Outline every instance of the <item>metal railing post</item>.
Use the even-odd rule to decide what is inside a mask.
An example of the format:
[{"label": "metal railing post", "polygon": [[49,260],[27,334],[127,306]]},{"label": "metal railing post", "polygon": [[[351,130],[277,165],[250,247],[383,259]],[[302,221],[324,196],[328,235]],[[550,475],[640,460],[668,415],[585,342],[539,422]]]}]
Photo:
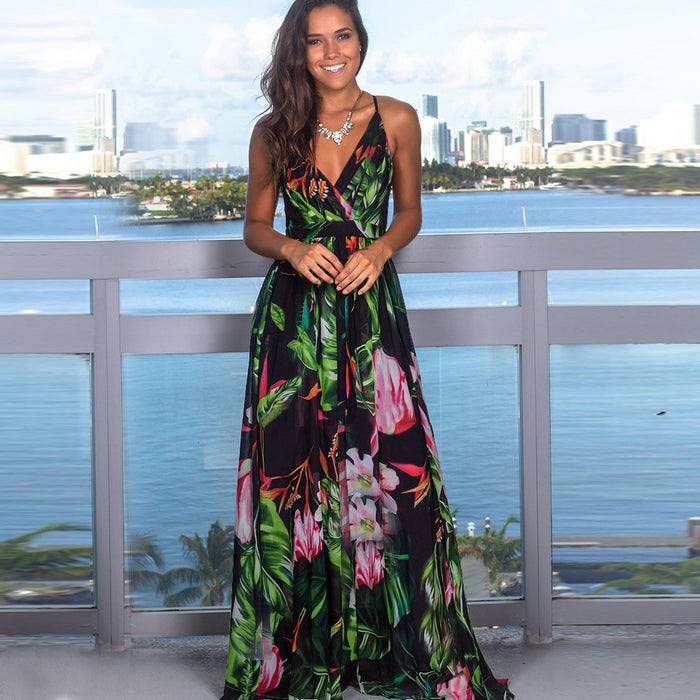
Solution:
[{"label": "metal railing post", "polygon": [[529,643],[549,643],[552,638],[552,589],[551,560],[552,542],[551,517],[550,426],[549,365],[547,277],[547,271],[522,271],[520,275],[520,288],[523,319],[523,337],[520,368],[521,390],[522,469],[521,502],[523,541],[524,585],[526,609],[526,638]]},{"label": "metal railing post", "polygon": [[98,614],[97,640],[98,646],[110,649],[121,649],[124,645],[125,623],[124,590],[124,514],[122,448],[122,414],[119,279],[92,280],[91,288],[95,333],[95,349],[93,363],[93,391],[94,481],[93,500],[95,587]]}]

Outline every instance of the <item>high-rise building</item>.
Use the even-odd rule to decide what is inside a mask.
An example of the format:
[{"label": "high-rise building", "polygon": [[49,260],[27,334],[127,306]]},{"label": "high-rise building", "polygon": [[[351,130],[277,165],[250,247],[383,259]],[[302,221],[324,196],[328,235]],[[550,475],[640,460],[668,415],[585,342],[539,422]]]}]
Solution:
[{"label": "high-rise building", "polygon": [[77,152],[90,151],[94,149],[94,121],[78,121],[74,123],[75,144]]},{"label": "high-rise building", "polygon": [[670,103],[663,106],[659,114],[649,119],[641,120],[638,129],[638,141],[639,145],[649,148],[661,149],[686,148],[700,145],[700,105],[681,102],[679,103]]},{"label": "high-rise building", "polygon": [[544,133],[545,121],[544,90],[544,82],[539,80],[524,81],[522,88],[522,125],[523,135],[527,138],[529,130],[535,130],[539,131],[539,139],[537,142],[544,147],[545,141]]},{"label": "high-rise building", "polygon": [[552,135],[551,144],[574,143],[578,143],[586,141],[605,141],[607,128],[606,120],[595,119],[591,119],[582,114],[556,114],[553,119],[552,126]]},{"label": "high-rise building", "polygon": [[623,128],[615,132],[615,140],[623,143],[629,145],[637,145],[637,125],[627,127]]},{"label": "high-rise building", "polygon": [[505,152],[507,147],[513,143],[513,133],[511,127],[504,127],[489,134],[488,139],[488,162],[490,166],[504,166],[506,163]]},{"label": "high-rise building", "polygon": [[106,152],[110,152],[116,155],[117,151],[117,124],[116,101],[116,90],[112,89],[98,89],[95,93],[95,150]]},{"label": "high-rise building", "polygon": [[468,165],[472,163],[487,163],[489,158],[488,142],[488,138],[485,132],[480,129],[469,129],[465,136],[464,162]]},{"label": "high-rise building", "polygon": [[434,160],[438,163],[442,162],[443,155],[440,150],[441,138],[441,123],[437,118],[430,116],[420,117],[421,137],[421,153],[422,161],[427,160],[429,164]]},{"label": "high-rise building", "polygon": [[438,96],[434,95],[422,94],[422,109],[421,116],[425,117],[429,116],[438,119]]},{"label": "high-rise building", "polygon": [[123,154],[136,152],[169,149],[177,148],[176,129],[163,127],[158,124],[149,122],[128,122],[125,127],[124,132],[124,142],[122,152]]}]

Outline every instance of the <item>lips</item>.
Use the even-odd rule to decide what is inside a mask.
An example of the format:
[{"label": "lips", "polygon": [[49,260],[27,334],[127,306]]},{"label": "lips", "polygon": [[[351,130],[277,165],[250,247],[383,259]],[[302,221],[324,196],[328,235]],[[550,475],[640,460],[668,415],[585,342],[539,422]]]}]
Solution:
[{"label": "lips", "polygon": [[336,64],[329,66],[322,66],[323,70],[330,73],[337,73],[341,71],[346,65],[346,63],[339,63],[341,64]]}]

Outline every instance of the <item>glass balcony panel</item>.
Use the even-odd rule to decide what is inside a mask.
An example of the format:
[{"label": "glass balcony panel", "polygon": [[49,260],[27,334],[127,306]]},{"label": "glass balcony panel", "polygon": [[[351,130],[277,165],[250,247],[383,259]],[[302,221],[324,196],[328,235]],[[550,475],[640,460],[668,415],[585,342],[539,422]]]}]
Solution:
[{"label": "glass balcony panel", "polygon": [[[197,568],[198,564],[183,552],[181,536],[206,538],[212,524],[218,521],[223,528],[234,525],[239,441],[247,365],[247,353],[221,354],[123,356],[124,442],[127,597],[134,608],[167,607],[164,594],[156,593],[153,571],[165,572],[179,567]],[[198,606],[206,594],[193,596],[185,605]],[[154,553],[163,557],[163,564],[159,570],[153,557]],[[174,586],[168,594],[174,594],[187,586]],[[230,590],[225,590],[225,605],[230,604]]]},{"label": "glass balcony panel", "polygon": [[0,314],[90,314],[90,284],[88,280],[0,280]]},{"label": "glass balcony panel", "polygon": [[517,272],[468,272],[466,273],[421,273],[401,274],[400,278],[407,308],[450,308],[473,307],[514,306],[519,305],[518,276]]},{"label": "glass balcony panel", "polygon": [[0,355],[0,492],[3,498],[0,513],[0,605],[90,606],[94,604],[92,525],[91,361],[89,355]]},{"label": "glass balcony panel", "polygon": [[[555,595],[610,595],[660,593],[700,593],[697,584],[700,567],[700,526],[698,502],[700,479],[696,458],[700,450],[700,345],[582,345],[551,347],[551,406],[552,422],[553,560]],[[698,522],[694,539],[689,536],[692,522]]]},{"label": "glass balcony panel", "polygon": [[[436,438],[449,504],[455,516],[460,545],[465,555],[462,560],[467,594],[470,599],[488,598],[493,594],[521,597],[523,584],[520,563],[520,501],[519,392],[518,349],[511,346],[485,346],[477,347],[418,348],[418,359],[429,414]],[[478,555],[488,547],[495,549],[499,555],[489,568]],[[484,539],[486,517],[490,519],[492,538]],[[500,535],[509,518],[517,519]],[[469,533],[473,522],[473,537]]]},{"label": "glass balcony panel", "polygon": [[121,313],[128,314],[251,313],[264,278],[233,278],[228,279],[133,280],[121,280],[120,285],[120,295]]},{"label": "glass balcony panel", "polygon": [[549,271],[548,276],[548,289],[549,303],[555,305],[693,305],[700,304],[700,270],[580,270],[578,271]]}]

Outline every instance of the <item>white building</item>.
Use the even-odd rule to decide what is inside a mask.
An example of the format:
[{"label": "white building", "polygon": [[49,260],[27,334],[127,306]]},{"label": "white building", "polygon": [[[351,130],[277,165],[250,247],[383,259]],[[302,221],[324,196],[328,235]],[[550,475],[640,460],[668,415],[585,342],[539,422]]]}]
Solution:
[{"label": "white building", "polygon": [[584,165],[604,165],[615,164],[630,161],[625,152],[625,144],[618,141],[586,141],[578,143],[556,144],[548,149],[547,160],[549,164],[555,166],[569,166],[576,167]]},{"label": "white building", "polygon": [[504,133],[499,131],[495,131],[488,135],[488,165],[494,167],[505,166],[505,148],[513,143],[513,135],[511,131]]},{"label": "white building", "polygon": [[434,160],[438,163],[442,162],[441,144],[440,121],[432,116],[420,117],[421,139],[421,157],[422,161],[427,160],[429,164]]},{"label": "white building", "polygon": [[472,163],[484,164],[488,162],[489,158],[489,147],[488,136],[480,129],[472,129],[465,132],[464,155],[464,162],[466,166]]},{"label": "white building", "polygon": [[700,105],[686,102],[664,104],[659,115],[640,121],[637,132],[638,138],[637,143],[646,148],[666,150],[666,149],[689,148],[700,144]]},{"label": "white building", "polygon": [[544,147],[540,143],[519,142],[505,146],[504,151],[505,167],[529,166],[542,165],[546,164],[545,151]]},{"label": "white building", "polygon": [[94,148],[98,151],[110,151],[117,155],[117,122],[116,99],[116,90],[110,89],[100,89],[95,91],[95,141]]},{"label": "white building", "polygon": [[523,101],[522,114],[522,129],[524,140],[534,140],[527,137],[528,130],[535,130],[539,132],[539,138],[538,142],[544,147],[545,143],[544,139],[545,119],[544,90],[544,82],[539,80],[524,81],[522,88],[522,97]]}]

